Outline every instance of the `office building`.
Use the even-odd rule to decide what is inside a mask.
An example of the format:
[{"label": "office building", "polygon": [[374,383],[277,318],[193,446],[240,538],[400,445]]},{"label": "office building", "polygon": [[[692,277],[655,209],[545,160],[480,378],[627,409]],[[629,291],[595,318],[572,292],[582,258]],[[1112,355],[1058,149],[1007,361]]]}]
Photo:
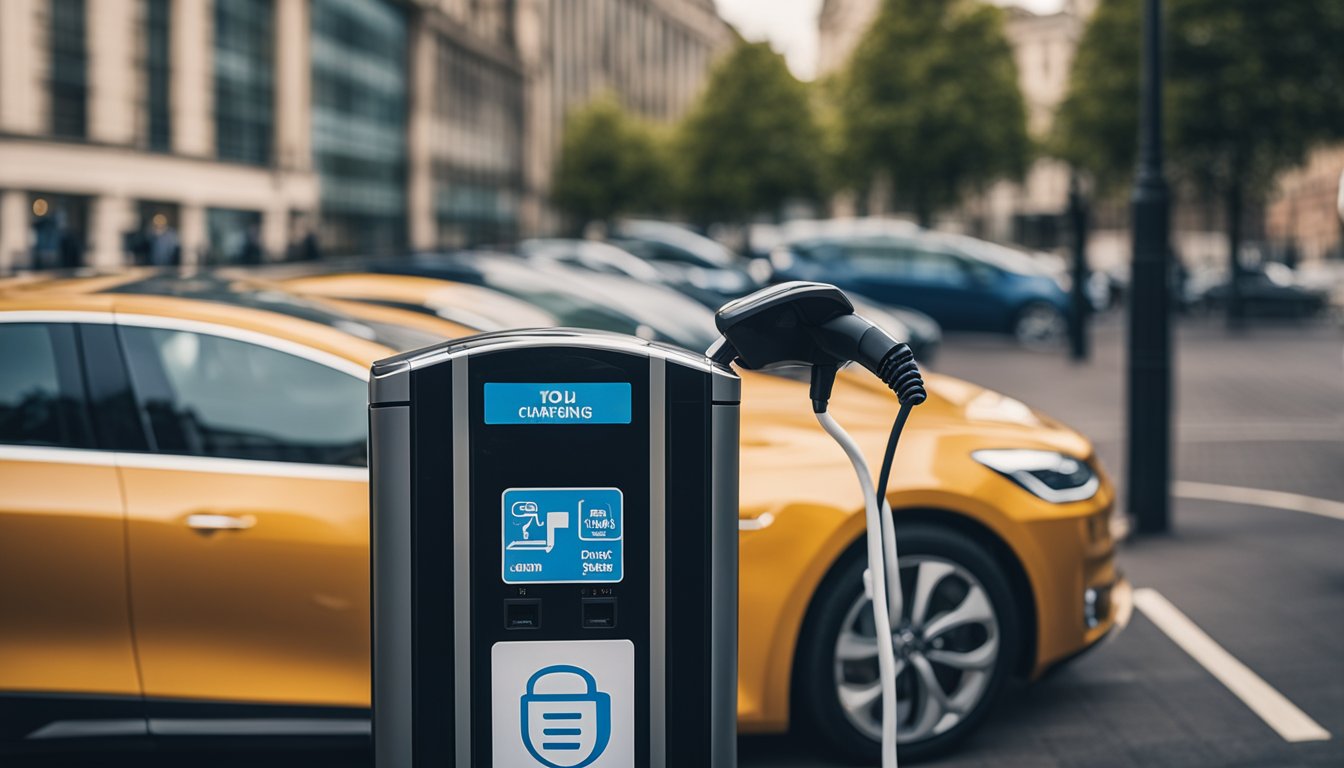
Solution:
[{"label": "office building", "polygon": [[115,266],[129,259],[244,260],[284,251],[292,219],[317,211],[320,185],[311,165],[306,47],[309,8],[303,0],[6,0],[0,4],[0,269],[78,265]]},{"label": "office building", "polygon": [[683,116],[703,88],[715,59],[733,45],[737,35],[717,14],[711,0],[518,0],[518,46],[526,75],[527,132],[524,211],[525,227],[532,231],[555,230],[559,220],[546,204],[567,115],[604,92],[614,93],[625,107],[650,120],[669,123]]},{"label": "office building", "polygon": [[332,254],[380,255],[499,242],[555,225],[545,201],[565,116],[604,89],[615,91],[629,107],[654,120],[680,117],[702,85],[713,57],[733,39],[709,0],[3,0],[0,4],[0,273],[26,268],[137,263],[241,263]]}]

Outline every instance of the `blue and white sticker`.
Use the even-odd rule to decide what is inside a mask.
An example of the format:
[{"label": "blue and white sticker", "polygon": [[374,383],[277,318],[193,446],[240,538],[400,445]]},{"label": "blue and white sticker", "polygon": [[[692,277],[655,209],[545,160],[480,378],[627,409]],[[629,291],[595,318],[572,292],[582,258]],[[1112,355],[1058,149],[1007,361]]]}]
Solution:
[{"label": "blue and white sticker", "polygon": [[487,425],[513,424],[631,424],[632,403],[631,385],[627,382],[583,383],[533,383],[487,382],[484,386],[484,420]]},{"label": "blue and white sticker", "polygon": [[601,640],[593,641],[539,641],[494,643],[491,652],[491,709],[493,766],[510,768],[629,768],[635,764],[634,675],[634,644],[628,640]]},{"label": "blue and white sticker", "polygon": [[564,583],[615,583],[623,579],[623,492],[617,488],[509,488],[501,496],[502,540],[502,579],[509,584]]}]

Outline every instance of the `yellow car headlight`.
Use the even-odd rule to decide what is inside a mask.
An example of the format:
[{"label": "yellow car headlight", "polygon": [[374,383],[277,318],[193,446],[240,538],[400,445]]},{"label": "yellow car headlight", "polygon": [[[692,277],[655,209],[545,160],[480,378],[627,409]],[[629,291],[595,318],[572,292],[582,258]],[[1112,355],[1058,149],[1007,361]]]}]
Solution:
[{"label": "yellow car headlight", "polygon": [[1024,449],[989,449],[972,452],[972,459],[1001,474],[1041,499],[1053,503],[1066,503],[1090,499],[1098,490],[1100,482],[1092,468],[1084,461],[1054,451]]}]

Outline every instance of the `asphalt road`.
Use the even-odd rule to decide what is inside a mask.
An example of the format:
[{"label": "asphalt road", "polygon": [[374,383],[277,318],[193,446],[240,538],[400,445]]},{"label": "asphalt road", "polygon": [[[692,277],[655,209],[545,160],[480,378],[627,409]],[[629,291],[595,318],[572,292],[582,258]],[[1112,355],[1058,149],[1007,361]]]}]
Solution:
[{"label": "asphalt road", "polygon": [[[1323,326],[1278,325],[1231,337],[1215,322],[1184,325],[1177,336],[1176,489],[1172,534],[1131,540],[1122,548],[1122,564],[1135,586],[1166,599],[1237,661],[1330,735],[1326,740],[1289,742],[1139,610],[1126,630],[1101,647],[1031,685],[1011,687],[984,728],[953,756],[930,765],[963,768],[982,766],[1045,768],[1131,766],[1343,766],[1344,754],[1344,519],[1262,505],[1269,499],[1243,489],[1269,490],[1344,503],[1344,331]],[[1087,365],[1072,365],[1056,353],[1025,352],[998,338],[951,336],[936,370],[990,386],[1040,408],[1091,435],[1116,481],[1123,480],[1123,328],[1112,318],[1095,329],[1095,357]],[[368,766],[368,753],[168,753],[136,758],[133,764],[160,766]],[[819,768],[836,765],[812,745],[787,736],[742,738],[742,768]],[[84,755],[35,765],[124,765],[125,755]],[[1210,494],[1234,501],[1207,501]]]}]

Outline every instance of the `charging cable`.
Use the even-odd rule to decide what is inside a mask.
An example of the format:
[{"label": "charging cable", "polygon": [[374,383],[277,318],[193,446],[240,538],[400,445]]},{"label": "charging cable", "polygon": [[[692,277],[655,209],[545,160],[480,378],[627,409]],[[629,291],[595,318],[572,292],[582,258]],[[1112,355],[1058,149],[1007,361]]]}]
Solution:
[{"label": "charging cable", "polygon": [[[853,465],[864,496],[867,534],[866,541],[869,566],[865,581],[865,589],[872,601],[879,666],[882,702],[881,757],[883,768],[897,768],[896,746],[897,732],[896,660],[893,645],[892,614],[900,615],[902,601],[894,535],[887,536],[887,526],[883,524],[883,518],[890,515],[890,506],[883,504],[885,516],[879,509],[869,466],[859,446],[828,412],[823,411],[816,414],[817,419],[828,434],[841,446]],[[888,539],[890,543],[891,578],[887,573]]]},{"label": "charging cable", "polygon": [[[865,591],[872,602],[878,656],[882,703],[881,744],[881,764],[883,768],[897,768],[897,716],[898,708],[896,680],[902,669],[898,669],[893,644],[893,616],[898,622],[903,614],[903,599],[893,513],[885,496],[896,447],[912,407],[927,399],[922,380],[907,347],[900,345],[899,352],[900,384],[890,384],[902,403],[889,436],[876,489],[873,482],[871,470],[858,444],[826,409],[826,399],[813,399],[816,418],[823,428],[841,447],[853,465],[864,497],[866,525],[866,544],[869,567],[865,578]],[[833,378],[835,372],[822,370],[821,376]]]},{"label": "charging cable", "polygon": [[[865,593],[872,600],[878,654],[883,713],[882,718],[881,761],[883,768],[897,768],[897,709],[896,680],[899,673],[893,641],[893,614],[899,622],[903,609],[894,520],[885,496],[895,450],[911,408],[928,397],[912,351],[869,321],[853,313],[853,304],[837,287],[822,283],[790,282],[768,287],[727,304],[716,313],[716,325],[723,335],[707,352],[710,359],[722,365],[736,364],[758,370],[783,365],[810,365],[809,395],[815,415],[826,432],[842,447],[855,469],[864,495],[869,569],[866,574]],[[826,411],[839,366],[854,361],[873,373],[896,394],[901,406],[892,426],[876,487],[869,467],[858,444]]]}]

